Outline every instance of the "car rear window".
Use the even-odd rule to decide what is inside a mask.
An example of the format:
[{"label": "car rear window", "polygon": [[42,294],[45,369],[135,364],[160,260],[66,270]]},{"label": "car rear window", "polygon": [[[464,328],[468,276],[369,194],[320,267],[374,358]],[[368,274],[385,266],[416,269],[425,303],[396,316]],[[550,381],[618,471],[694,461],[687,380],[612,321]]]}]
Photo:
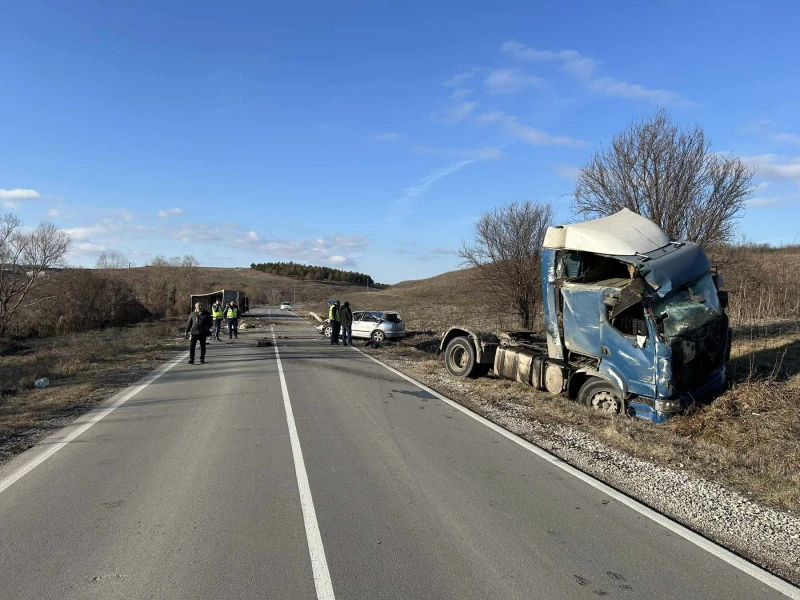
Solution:
[{"label": "car rear window", "polygon": [[400,315],[396,313],[384,313],[382,317],[385,321],[387,321],[397,323],[401,321]]}]

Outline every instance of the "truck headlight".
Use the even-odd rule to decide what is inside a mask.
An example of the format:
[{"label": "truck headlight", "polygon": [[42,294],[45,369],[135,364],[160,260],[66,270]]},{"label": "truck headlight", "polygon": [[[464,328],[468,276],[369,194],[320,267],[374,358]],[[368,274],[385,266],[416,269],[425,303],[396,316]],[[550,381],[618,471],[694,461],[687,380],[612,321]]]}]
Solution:
[{"label": "truck headlight", "polygon": [[679,412],[682,408],[682,401],[679,399],[662,399],[655,401],[655,410],[658,412]]}]

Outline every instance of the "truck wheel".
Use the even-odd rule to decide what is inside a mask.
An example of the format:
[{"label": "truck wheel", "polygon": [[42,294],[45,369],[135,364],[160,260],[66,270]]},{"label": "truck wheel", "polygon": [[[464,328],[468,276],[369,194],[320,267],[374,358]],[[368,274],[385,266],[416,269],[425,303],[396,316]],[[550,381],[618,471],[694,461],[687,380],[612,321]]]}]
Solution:
[{"label": "truck wheel", "polygon": [[604,380],[595,377],[587,379],[578,392],[577,400],[582,404],[591,410],[605,414],[612,415],[624,412],[624,403],[617,389],[610,383]]},{"label": "truck wheel", "polygon": [[450,341],[445,352],[445,364],[449,373],[458,377],[469,377],[474,378],[481,376],[480,369],[481,365],[477,365],[475,349],[470,339],[463,336],[454,338]]},{"label": "truck wheel", "polygon": [[371,339],[376,342],[381,342],[385,341],[386,337],[385,332],[379,329],[377,329],[373,331],[371,335]]}]

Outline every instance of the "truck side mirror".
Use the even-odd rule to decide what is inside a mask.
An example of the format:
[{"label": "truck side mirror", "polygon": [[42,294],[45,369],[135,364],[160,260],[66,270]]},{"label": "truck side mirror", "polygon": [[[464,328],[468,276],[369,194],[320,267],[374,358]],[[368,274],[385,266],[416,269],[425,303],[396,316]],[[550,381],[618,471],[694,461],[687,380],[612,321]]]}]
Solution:
[{"label": "truck side mirror", "polygon": [[727,290],[718,291],[718,295],[720,306],[724,309],[728,309],[729,299],[729,294]]}]

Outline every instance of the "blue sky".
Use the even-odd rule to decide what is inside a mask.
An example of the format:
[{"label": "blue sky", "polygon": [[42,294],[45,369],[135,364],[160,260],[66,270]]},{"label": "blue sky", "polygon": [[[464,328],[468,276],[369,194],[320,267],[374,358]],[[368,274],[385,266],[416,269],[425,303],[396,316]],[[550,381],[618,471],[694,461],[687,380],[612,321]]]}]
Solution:
[{"label": "blue sky", "polygon": [[739,226],[748,239],[781,244],[800,240],[800,44],[798,3],[676,2],[667,3],[577,2],[540,3],[350,2],[57,2],[30,0],[5,5],[0,29],[0,210],[14,211],[29,227],[47,218],[73,234],[72,264],[92,265],[102,250],[119,250],[139,266],[158,256],[194,255],[209,266],[242,266],[265,260],[290,260],[360,270],[385,283],[430,276],[458,267],[457,251],[480,212],[514,200],[553,201],[560,221],[570,219],[570,197],[576,168],[630,121],[665,107],[679,123],[701,123],[717,151],[736,153],[757,169],[759,187]]}]

